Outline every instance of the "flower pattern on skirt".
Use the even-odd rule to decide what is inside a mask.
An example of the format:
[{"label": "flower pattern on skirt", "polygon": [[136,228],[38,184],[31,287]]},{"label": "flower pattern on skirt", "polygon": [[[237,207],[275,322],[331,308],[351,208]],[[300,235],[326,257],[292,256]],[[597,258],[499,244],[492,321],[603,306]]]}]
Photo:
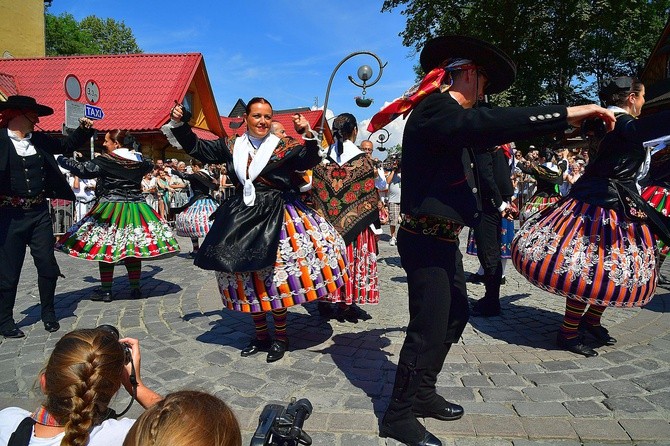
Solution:
[{"label": "flower pattern on skirt", "polygon": [[313,210],[300,201],[294,200],[286,203],[275,265],[259,271],[240,273],[217,272],[216,277],[224,306],[233,310],[245,312],[261,312],[284,308],[325,297],[334,292],[348,280],[347,265],[345,254],[346,249],[343,239],[330,224]]},{"label": "flower pattern on skirt", "polygon": [[102,201],[97,204],[78,222],[73,225],[56,243],[55,248],[73,257],[91,261],[100,261],[110,263],[115,263],[127,257],[147,259],[176,255],[179,251],[179,246],[168,224],[145,202],[112,202]]},{"label": "flower pattern on skirt", "polygon": [[520,228],[512,244],[512,260],[517,270],[533,284],[545,290],[590,304],[621,307],[641,306],[650,301],[654,294],[657,280],[656,261],[656,243],[648,225],[643,222],[630,221],[617,211],[588,204],[572,198],[567,198],[557,205],[535,215]]}]

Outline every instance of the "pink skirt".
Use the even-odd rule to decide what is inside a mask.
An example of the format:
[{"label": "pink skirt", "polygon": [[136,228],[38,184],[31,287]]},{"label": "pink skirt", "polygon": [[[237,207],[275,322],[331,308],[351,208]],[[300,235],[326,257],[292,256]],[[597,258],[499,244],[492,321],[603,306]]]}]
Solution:
[{"label": "pink skirt", "polygon": [[379,304],[378,272],[377,267],[377,256],[378,250],[376,237],[373,231],[368,227],[357,236],[356,240],[346,246],[346,257],[348,261],[348,279],[344,286],[340,288],[333,294],[323,299],[333,302],[343,302],[348,305],[355,304]]}]

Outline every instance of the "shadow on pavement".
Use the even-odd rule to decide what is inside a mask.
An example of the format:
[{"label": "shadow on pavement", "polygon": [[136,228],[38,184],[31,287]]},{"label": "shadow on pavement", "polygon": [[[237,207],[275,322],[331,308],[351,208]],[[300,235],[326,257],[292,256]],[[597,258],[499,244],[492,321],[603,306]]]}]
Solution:
[{"label": "shadow on pavement", "polygon": [[392,354],[382,349],[392,343],[385,335],[390,332],[399,332],[404,333],[406,327],[395,327],[393,328],[373,329],[360,332],[354,332],[336,335],[332,337],[332,345],[316,352],[330,355],[336,366],[340,369],[351,384],[363,390],[372,403],[374,412],[380,419],[387,407],[395,375],[396,365],[389,358]]},{"label": "shadow on pavement", "polygon": [[658,286],[656,290],[656,294],[650,302],[642,308],[650,311],[660,313],[666,313],[670,312],[670,290],[664,287]]}]

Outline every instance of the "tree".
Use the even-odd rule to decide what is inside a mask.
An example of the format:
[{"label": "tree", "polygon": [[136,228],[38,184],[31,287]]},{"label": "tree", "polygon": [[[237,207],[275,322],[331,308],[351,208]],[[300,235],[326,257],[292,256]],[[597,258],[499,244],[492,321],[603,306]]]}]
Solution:
[{"label": "tree", "polygon": [[118,54],[139,53],[143,52],[138,46],[131,30],[122,22],[118,22],[112,19],[103,19],[93,16],[86,17],[78,23],[72,14],[64,13],[58,16],[46,13],[45,18],[46,54],[50,56],[65,55],[98,54]]},{"label": "tree", "polygon": [[510,102],[515,105],[550,103],[574,104],[593,100],[594,94],[604,79],[614,74],[635,74],[648,56],[670,13],[670,0],[546,0],[542,2],[525,0],[384,0],[382,12],[404,7],[400,13],[407,16],[406,29],[400,34],[405,45],[418,51],[428,39],[438,35],[455,34],[471,35],[493,43],[510,55],[517,65],[517,80],[505,95],[496,97],[497,102]]}]

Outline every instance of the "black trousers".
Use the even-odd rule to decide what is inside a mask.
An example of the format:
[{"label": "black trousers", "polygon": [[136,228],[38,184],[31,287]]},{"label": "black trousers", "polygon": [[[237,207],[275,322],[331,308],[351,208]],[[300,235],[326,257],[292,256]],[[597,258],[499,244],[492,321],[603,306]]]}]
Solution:
[{"label": "black trousers", "polygon": [[474,228],[474,236],[477,248],[477,256],[484,271],[484,280],[486,289],[484,299],[485,302],[490,302],[491,305],[499,306],[500,288],[500,283],[502,276],[501,245],[501,234],[502,218],[497,209],[485,209],[482,213],[482,218],[479,225]]},{"label": "black trousers", "polygon": [[409,297],[409,321],[405,340],[400,353],[399,362],[420,370],[432,371],[436,375],[441,370],[448,347],[444,345],[458,342],[469,318],[469,309],[461,254],[457,242],[443,241],[431,236],[410,233],[400,228],[398,235],[398,248],[401,258],[401,263],[407,274]]},{"label": "black trousers", "polygon": [[44,204],[27,210],[11,207],[0,207],[0,330],[6,330],[14,328],[13,309],[16,299],[17,289],[26,251],[26,247],[30,247],[30,252],[38,273],[38,285],[40,297],[42,321],[56,321],[54,303],[55,285],[60,272],[54,253],[54,235],[48,205]]}]

